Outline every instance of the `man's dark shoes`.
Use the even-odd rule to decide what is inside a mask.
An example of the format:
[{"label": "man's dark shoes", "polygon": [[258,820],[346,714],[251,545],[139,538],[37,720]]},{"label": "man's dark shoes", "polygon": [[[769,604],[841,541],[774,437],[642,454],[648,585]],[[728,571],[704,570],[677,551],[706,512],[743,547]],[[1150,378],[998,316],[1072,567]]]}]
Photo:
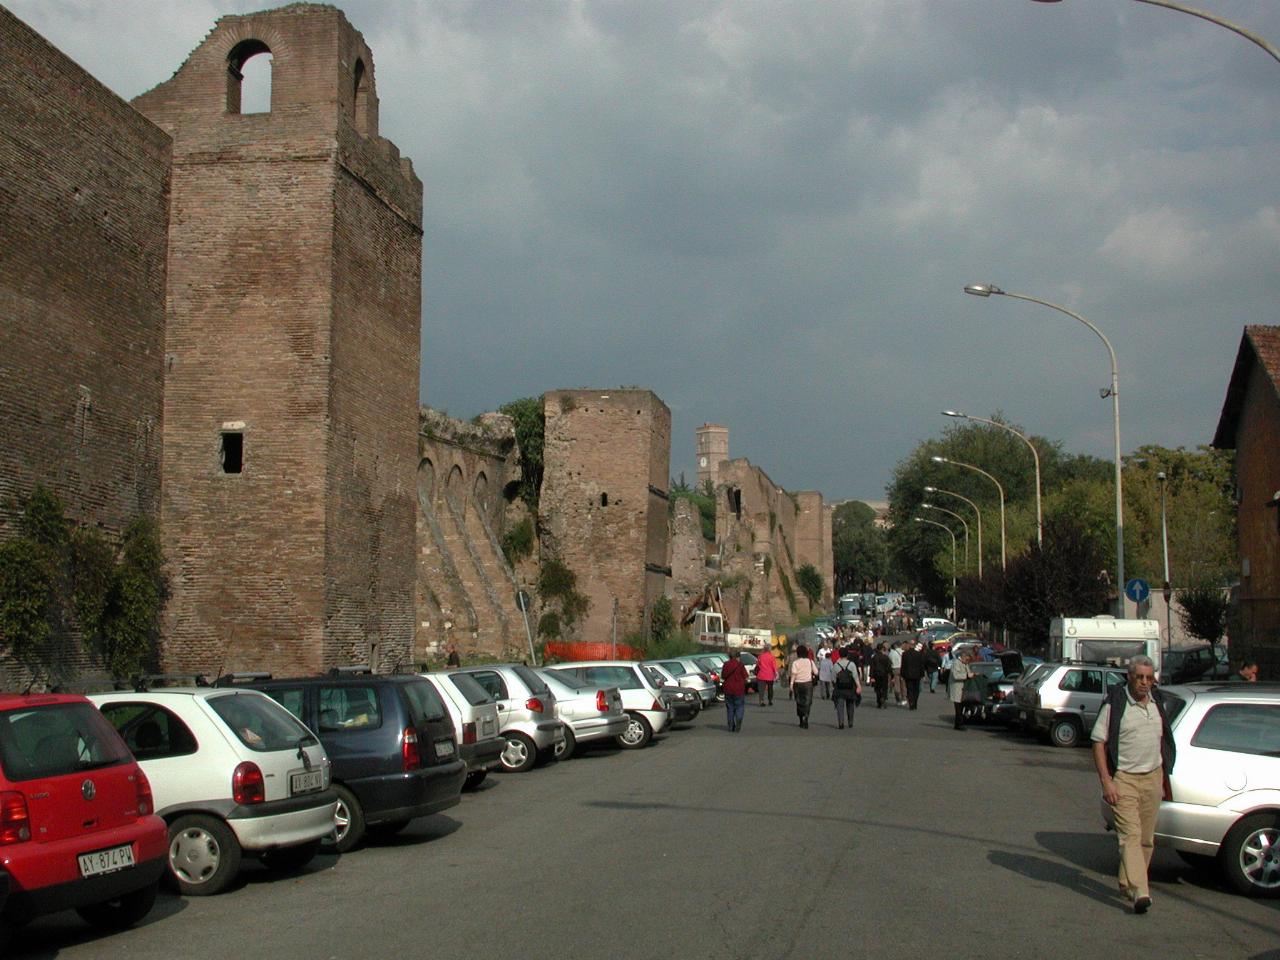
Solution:
[{"label": "man's dark shoes", "polygon": [[1134,902],[1133,910],[1136,915],[1143,915],[1150,909],[1152,900],[1149,896],[1139,896]]}]

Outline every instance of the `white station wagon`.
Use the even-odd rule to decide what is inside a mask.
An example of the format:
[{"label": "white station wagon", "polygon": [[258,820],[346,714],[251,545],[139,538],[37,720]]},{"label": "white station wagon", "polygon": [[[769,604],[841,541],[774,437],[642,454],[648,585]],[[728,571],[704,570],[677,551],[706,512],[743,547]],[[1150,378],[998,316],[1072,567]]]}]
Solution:
[{"label": "white station wagon", "polygon": [[267,867],[284,871],[300,869],[317,854],[322,839],[333,832],[336,797],[330,786],[330,763],[320,743],[307,727],[268,696],[252,690],[196,687],[96,694],[89,697],[124,738],[152,786],[155,810],[168,824],[170,872],[180,891],[190,896],[219,893],[236,878],[243,854],[259,857]]}]

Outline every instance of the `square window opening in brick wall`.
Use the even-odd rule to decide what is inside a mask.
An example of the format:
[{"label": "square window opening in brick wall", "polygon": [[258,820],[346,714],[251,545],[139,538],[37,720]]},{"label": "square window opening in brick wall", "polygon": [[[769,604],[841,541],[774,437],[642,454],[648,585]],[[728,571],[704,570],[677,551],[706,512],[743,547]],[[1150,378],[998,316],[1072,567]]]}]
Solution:
[{"label": "square window opening in brick wall", "polygon": [[219,448],[219,463],[224,474],[240,474],[243,470],[243,448],[244,436],[242,431],[222,431],[220,435]]}]

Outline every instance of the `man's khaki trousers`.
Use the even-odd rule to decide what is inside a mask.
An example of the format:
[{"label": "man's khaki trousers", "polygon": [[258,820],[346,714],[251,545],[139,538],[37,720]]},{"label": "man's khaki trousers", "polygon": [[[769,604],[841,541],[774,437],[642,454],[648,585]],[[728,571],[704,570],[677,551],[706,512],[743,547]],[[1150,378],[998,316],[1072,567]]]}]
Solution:
[{"label": "man's khaki trousers", "polygon": [[1142,897],[1149,897],[1148,870],[1153,851],[1156,821],[1163,792],[1163,771],[1159,767],[1151,772],[1140,774],[1117,772],[1113,778],[1118,795],[1114,810],[1115,823],[1120,855],[1118,878],[1120,890],[1132,900]]}]

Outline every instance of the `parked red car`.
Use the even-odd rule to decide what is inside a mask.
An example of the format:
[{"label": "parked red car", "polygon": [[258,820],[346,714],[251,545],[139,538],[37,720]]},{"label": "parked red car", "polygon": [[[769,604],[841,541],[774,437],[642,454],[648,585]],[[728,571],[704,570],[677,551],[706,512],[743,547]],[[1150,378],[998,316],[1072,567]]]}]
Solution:
[{"label": "parked red car", "polygon": [[48,913],[73,908],[90,924],[115,930],[130,926],[148,913],[156,898],[158,881],[167,861],[167,831],[163,820],[154,814],[150,785],[122,739],[91,702],[82,696],[0,694],[0,871],[8,877],[8,897],[0,917],[0,942],[12,927]]}]

